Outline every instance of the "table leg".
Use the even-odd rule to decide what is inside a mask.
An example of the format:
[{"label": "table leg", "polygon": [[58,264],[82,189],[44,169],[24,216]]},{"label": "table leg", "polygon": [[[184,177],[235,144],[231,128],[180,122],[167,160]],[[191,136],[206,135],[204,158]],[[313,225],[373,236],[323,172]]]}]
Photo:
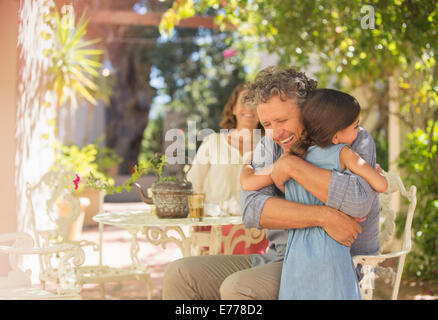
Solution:
[{"label": "table leg", "polygon": [[99,266],[102,266],[103,264],[103,256],[102,252],[103,238],[103,224],[99,222]]},{"label": "table leg", "polygon": [[[144,227],[143,231],[148,241],[155,245],[161,245],[164,250],[168,242],[174,242],[178,246],[182,253],[184,257],[191,256],[191,239],[185,235],[181,227],[164,227],[164,229],[157,227]],[[169,231],[176,231],[180,239],[176,237],[167,235]]]},{"label": "table leg", "polygon": [[130,255],[131,257],[132,264],[131,268],[139,270],[146,271],[146,266],[142,266],[138,257],[138,255],[140,248],[137,241],[137,237],[138,229],[128,229],[128,231],[131,237]]}]

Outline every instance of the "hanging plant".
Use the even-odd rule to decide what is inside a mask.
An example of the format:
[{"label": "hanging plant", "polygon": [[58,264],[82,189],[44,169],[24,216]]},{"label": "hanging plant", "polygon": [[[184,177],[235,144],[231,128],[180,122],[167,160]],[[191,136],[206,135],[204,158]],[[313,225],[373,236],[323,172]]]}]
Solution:
[{"label": "hanging plant", "polygon": [[108,194],[121,193],[124,189],[128,192],[130,191],[133,185],[140,177],[148,172],[153,172],[157,177],[157,181],[174,181],[178,179],[175,177],[163,177],[163,169],[167,164],[166,160],[165,155],[159,155],[157,154],[148,161],[140,161],[139,164],[133,167],[133,171],[130,178],[129,178],[120,186],[114,186],[114,183],[109,183],[107,178],[100,175],[92,170],[86,175],[88,177],[84,181],[87,187],[97,190],[104,190]]}]

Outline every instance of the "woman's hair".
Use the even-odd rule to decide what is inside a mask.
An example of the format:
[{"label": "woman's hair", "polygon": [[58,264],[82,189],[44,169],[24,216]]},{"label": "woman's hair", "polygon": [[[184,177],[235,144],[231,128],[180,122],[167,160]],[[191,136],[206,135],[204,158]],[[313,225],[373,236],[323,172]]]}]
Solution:
[{"label": "woman's hair", "polygon": [[245,95],[243,102],[249,104],[256,106],[261,103],[265,103],[275,96],[279,96],[282,101],[289,99],[294,99],[296,102],[299,108],[301,108],[308,96],[317,86],[317,81],[309,78],[304,73],[296,71],[294,68],[284,68],[284,69],[274,66],[270,66],[260,71],[252,82],[248,86],[248,91]]},{"label": "woman's hair", "polygon": [[222,112],[222,115],[221,120],[219,126],[224,129],[232,129],[236,128],[237,124],[237,122],[236,118],[233,113],[234,108],[238,101],[239,94],[243,91],[247,90],[247,85],[246,83],[242,83],[235,87],[227,101]]},{"label": "woman's hair", "polygon": [[[235,107],[238,102],[238,99],[240,92],[248,90],[248,83],[242,83],[235,87],[230,96],[222,112],[222,116],[220,121],[219,126],[224,129],[233,129],[237,127],[237,121],[235,116],[233,113]],[[257,128],[262,130],[262,135],[264,135],[264,129],[259,121],[258,127]]]},{"label": "woman's hair", "polygon": [[290,153],[298,156],[304,158],[309,147],[315,145],[324,148],[332,145],[332,139],[337,132],[346,128],[352,124],[358,118],[360,111],[360,106],[357,100],[349,94],[339,91],[331,89],[315,89],[308,97],[300,112],[301,121],[303,125],[304,129],[300,138],[291,148]]}]

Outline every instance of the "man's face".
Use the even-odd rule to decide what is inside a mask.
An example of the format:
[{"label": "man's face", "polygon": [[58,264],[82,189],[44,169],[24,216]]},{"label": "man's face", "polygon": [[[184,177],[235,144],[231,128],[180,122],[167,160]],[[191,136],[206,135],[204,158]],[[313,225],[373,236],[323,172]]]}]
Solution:
[{"label": "man's face", "polygon": [[300,137],[303,130],[303,126],[300,120],[299,109],[294,99],[287,99],[286,101],[282,101],[279,96],[273,96],[268,102],[259,104],[257,108],[260,122],[264,127],[268,136],[281,146],[285,153],[289,152],[290,148]]}]

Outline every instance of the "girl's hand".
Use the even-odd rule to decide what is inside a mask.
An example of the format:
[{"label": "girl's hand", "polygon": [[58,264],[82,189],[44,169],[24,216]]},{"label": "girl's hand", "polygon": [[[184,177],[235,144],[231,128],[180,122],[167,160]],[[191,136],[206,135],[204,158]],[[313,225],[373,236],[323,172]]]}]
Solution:
[{"label": "girl's hand", "polygon": [[377,162],[375,167],[376,171],[380,174],[383,174],[384,171],[378,163]]},{"label": "girl's hand", "polygon": [[287,154],[283,154],[273,165],[272,170],[271,177],[273,181],[277,188],[281,190],[284,194],[284,185],[290,178],[290,174],[289,174],[291,166],[293,163],[294,156]]}]

